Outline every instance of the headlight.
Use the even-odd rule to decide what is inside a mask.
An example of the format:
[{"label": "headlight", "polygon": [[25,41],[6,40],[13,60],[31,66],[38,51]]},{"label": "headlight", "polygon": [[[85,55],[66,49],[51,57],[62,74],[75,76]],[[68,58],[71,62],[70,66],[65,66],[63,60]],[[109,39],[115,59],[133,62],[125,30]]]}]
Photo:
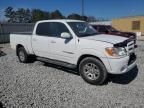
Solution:
[{"label": "headlight", "polygon": [[121,47],[116,47],[118,48],[112,47],[108,48],[106,48],[106,52],[109,56],[118,57],[122,57],[127,55],[127,52],[125,48]]}]

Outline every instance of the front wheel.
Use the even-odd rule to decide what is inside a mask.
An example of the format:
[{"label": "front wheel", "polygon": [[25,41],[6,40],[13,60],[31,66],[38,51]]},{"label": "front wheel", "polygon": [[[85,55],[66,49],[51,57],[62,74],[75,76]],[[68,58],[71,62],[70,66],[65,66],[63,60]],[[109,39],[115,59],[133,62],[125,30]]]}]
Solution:
[{"label": "front wheel", "polygon": [[99,60],[93,57],[86,57],[88,58],[84,58],[81,62],[79,66],[79,71],[82,78],[87,82],[91,84],[98,85],[99,85],[103,84],[107,77],[107,71],[103,63]]}]

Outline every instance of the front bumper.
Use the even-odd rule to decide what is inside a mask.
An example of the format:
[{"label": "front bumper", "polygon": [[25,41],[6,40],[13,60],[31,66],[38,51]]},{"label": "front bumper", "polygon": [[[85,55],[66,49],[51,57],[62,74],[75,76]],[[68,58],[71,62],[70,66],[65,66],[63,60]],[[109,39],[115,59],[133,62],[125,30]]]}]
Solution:
[{"label": "front bumper", "polygon": [[108,71],[109,73],[114,74],[122,74],[127,72],[134,68],[136,65],[136,58],[135,54],[133,54],[131,55],[123,58],[117,59],[109,59],[111,68],[112,69]]}]

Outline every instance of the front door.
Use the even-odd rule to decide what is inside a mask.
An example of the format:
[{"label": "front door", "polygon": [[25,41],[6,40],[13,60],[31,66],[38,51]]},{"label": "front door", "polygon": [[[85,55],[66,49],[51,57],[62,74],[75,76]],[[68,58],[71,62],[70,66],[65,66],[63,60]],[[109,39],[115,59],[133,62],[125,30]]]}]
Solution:
[{"label": "front door", "polygon": [[49,38],[51,50],[51,55],[53,58],[54,59],[66,62],[72,60],[74,56],[75,52],[75,40],[74,38],[68,39],[61,38],[61,33],[65,32],[70,33],[68,29],[64,23],[56,22],[51,22],[50,24],[49,22],[51,29],[51,34],[48,36],[50,36]]}]

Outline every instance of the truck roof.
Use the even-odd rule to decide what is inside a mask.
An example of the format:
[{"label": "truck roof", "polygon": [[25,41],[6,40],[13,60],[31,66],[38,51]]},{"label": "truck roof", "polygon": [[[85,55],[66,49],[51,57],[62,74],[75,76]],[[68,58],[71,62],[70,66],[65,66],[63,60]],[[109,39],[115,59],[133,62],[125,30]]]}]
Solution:
[{"label": "truck roof", "polygon": [[85,22],[81,20],[66,19],[53,19],[51,20],[42,20],[37,22],[37,23],[48,22]]}]

